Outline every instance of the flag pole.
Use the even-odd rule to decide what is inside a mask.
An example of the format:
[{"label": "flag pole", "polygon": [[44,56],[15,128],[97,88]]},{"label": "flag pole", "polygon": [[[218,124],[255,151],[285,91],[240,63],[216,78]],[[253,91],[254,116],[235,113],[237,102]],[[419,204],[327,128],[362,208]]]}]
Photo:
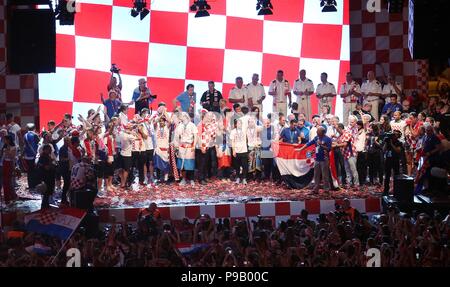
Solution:
[{"label": "flag pole", "polygon": [[[51,261],[50,264],[53,264],[55,260],[59,255],[60,253],[69,241],[70,240],[72,236],[78,228],[78,225],[77,228],[73,229],[73,230],[70,234],[68,238],[66,239],[61,247]],[[81,223],[84,218],[87,214],[87,212],[85,212],[85,214],[81,217],[80,222]]]}]

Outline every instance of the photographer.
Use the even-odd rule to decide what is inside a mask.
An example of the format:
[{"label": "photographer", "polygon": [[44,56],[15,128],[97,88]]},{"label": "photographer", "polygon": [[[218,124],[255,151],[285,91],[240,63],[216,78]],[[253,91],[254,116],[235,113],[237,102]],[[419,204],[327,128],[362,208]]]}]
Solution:
[{"label": "photographer", "polygon": [[135,103],[135,114],[140,114],[141,110],[145,108],[149,109],[149,105],[156,99],[156,95],[152,95],[151,91],[150,90],[147,86],[146,84],[147,82],[145,78],[142,78],[138,80],[139,86],[133,91],[132,100],[133,101],[129,104],[134,103]]},{"label": "photographer", "polygon": [[394,176],[399,174],[400,165],[400,161],[403,150],[402,144],[399,140],[401,136],[401,132],[397,130],[394,130],[393,133],[386,133],[384,139],[384,145],[383,149],[384,151],[385,167],[384,190],[383,195],[389,195],[389,189],[390,181],[392,170],[394,171]]},{"label": "photographer", "polygon": [[[112,64],[110,71],[111,73],[110,81],[107,87],[107,89],[109,93],[114,92],[117,96],[117,98],[120,102],[121,100],[122,80],[121,77],[120,72],[119,74],[120,70],[116,65],[117,64]],[[117,79],[114,77],[114,73],[116,73],[118,77],[119,81],[118,85],[117,83]]]}]

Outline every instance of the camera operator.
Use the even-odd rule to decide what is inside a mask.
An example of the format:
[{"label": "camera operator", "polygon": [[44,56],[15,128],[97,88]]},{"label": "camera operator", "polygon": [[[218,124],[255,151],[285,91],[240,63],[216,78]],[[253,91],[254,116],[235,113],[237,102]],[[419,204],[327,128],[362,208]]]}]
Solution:
[{"label": "camera operator", "polygon": [[389,195],[389,187],[392,170],[394,171],[394,176],[399,174],[400,164],[400,160],[402,156],[403,149],[403,145],[399,140],[402,134],[399,130],[395,130],[391,133],[386,133],[384,139],[384,147],[383,145],[385,167],[384,190],[383,195]]},{"label": "camera operator", "polygon": [[156,236],[158,233],[158,229],[162,224],[161,214],[159,209],[157,208],[157,204],[153,202],[151,203],[150,203],[149,207],[143,209],[139,212],[137,220],[138,224],[141,228],[145,226],[145,230],[148,230],[150,236]]},{"label": "camera operator", "polygon": [[[117,99],[121,101],[122,80],[121,77],[120,72],[119,74],[120,70],[116,65],[117,64],[112,64],[111,69],[110,68],[111,74],[110,81],[107,87],[108,93],[115,92],[117,96]],[[117,74],[119,81],[119,83],[117,83],[117,79],[118,78],[114,77],[115,72]]]},{"label": "camera operator", "polygon": [[[92,159],[87,155],[83,155],[82,160],[78,163],[73,166],[71,172],[70,188],[71,196],[71,204],[73,207],[90,209],[93,208],[93,203],[95,198],[97,194],[97,182],[94,167],[92,163]],[[82,203],[74,201],[76,192],[89,192],[89,196],[85,197],[86,201]]]},{"label": "camera operator", "polygon": [[147,82],[145,78],[142,78],[138,80],[139,85],[134,91],[132,97],[132,102],[129,104],[135,103],[135,114],[139,114],[141,110],[145,108],[149,109],[149,105],[156,99],[156,95],[152,95],[151,91],[150,90],[147,86],[146,84]]}]

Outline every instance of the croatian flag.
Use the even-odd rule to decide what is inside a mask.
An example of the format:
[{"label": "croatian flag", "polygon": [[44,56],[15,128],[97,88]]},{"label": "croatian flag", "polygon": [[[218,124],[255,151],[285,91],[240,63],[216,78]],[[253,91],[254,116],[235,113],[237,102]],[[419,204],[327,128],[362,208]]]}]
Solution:
[{"label": "croatian flag", "polygon": [[183,255],[190,255],[202,250],[203,249],[208,247],[208,245],[207,244],[199,243],[201,244],[182,243],[178,243],[177,242],[176,247],[180,252]]},{"label": "croatian flag", "polygon": [[68,239],[78,226],[86,214],[86,212],[82,210],[73,208],[64,208],[62,209],[50,208],[48,209],[43,209],[29,214],[25,216],[25,223],[28,231],[45,234],[56,237],[62,240]]},{"label": "croatian flag", "polygon": [[[294,189],[300,189],[309,185],[314,177],[314,166],[315,146],[311,146],[301,151],[296,151],[296,149],[300,148],[303,144],[292,144],[280,142],[273,142],[272,147],[275,158],[276,164],[282,177],[284,182],[290,187]],[[335,165],[333,151],[330,154],[330,173],[332,181],[332,186],[338,187],[337,176]]]}]

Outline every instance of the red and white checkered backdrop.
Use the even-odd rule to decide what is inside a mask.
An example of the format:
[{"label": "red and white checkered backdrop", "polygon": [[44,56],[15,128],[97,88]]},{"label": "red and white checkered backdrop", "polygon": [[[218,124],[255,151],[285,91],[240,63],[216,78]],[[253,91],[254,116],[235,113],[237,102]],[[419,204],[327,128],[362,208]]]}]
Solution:
[{"label": "red and white checkered backdrop", "polygon": [[[342,204],[344,200],[316,200],[279,202],[232,203],[205,205],[169,206],[160,206],[159,209],[164,220],[181,221],[184,217],[192,221],[202,214],[208,214],[212,219],[227,218],[231,218],[232,220],[241,219],[247,217],[254,220],[259,215],[272,219],[275,224],[285,220],[298,217],[303,209],[308,211],[310,219],[315,219],[319,214],[331,212],[335,211],[335,204]],[[111,216],[114,215],[117,222],[122,222],[135,223],[139,212],[141,208],[98,209],[101,224],[111,222]],[[363,199],[351,199],[351,206],[368,215],[378,214],[381,210],[381,203],[380,198],[367,198]],[[3,214],[2,222],[4,226],[11,226],[14,221],[21,218],[22,214],[15,212]]]},{"label": "red and white checkered backdrop", "polygon": [[[166,100],[182,90],[187,81],[197,84],[197,92],[201,92],[206,80],[215,80],[226,97],[236,75],[240,74],[249,80],[249,63],[260,63],[263,84],[267,86],[277,68],[282,67],[291,83],[295,78],[299,67],[310,69],[309,75],[317,85],[319,80],[315,73],[321,72],[322,62],[309,63],[308,59],[331,59],[339,72],[330,79],[335,84],[341,83],[348,64],[347,58],[342,58],[338,49],[322,49],[321,47],[333,47],[341,38],[337,31],[346,31],[350,22],[350,54],[351,70],[357,78],[362,79],[368,70],[375,69],[380,76],[381,71],[374,63],[381,63],[387,73],[392,72],[399,75],[398,79],[406,89],[418,89],[425,94],[427,90],[426,80],[428,76],[426,61],[411,61],[407,46],[407,0],[402,14],[387,14],[385,1],[381,1],[382,9],[380,13],[369,13],[365,8],[368,0],[345,1],[340,7],[344,12],[341,25],[325,26],[305,23],[314,21],[305,13],[305,4],[320,2],[315,0],[305,1],[272,0],[275,7],[274,16],[265,16],[266,21],[256,20],[253,1],[235,1],[213,0],[211,22],[195,19],[187,12],[188,0],[152,0],[153,11],[142,23],[128,15],[132,0],[82,0],[81,11],[76,17],[77,25],[64,27],[58,30],[57,43],[57,53],[58,75],[40,75],[45,79],[55,79],[54,84],[62,89],[48,87],[40,96],[42,105],[38,106],[37,76],[31,75],[5,75],[5,69],[0,74],[0,113],[11,111],[24,123],[37,119],[39,110],[46,116],[39,122],[44,122],[50,118],[58,119],[64,112],[83,111],[98,103],[98,92],[104,91],[108,76],[108,66],[113,61],[121,64],[127,85],[124,90],[125,97],[129,97],[138,76],[147,76],[152,90]],[[6,47],[5,0],[0,0],[0,70],[6,66]],[[310,48],[298,51],[301,40],[307,38]],[[152,59],[149,55],[162,52],[173,57]],[[262,40],[284,44],[265,49],[268,44]],[[94,56],[78,61],[77,55],[84,53]],[[101,19],[93,26],[89,17]],[[113,21],[122,12],[123,21]],[[180,69],[180,63],[184,63],[186,69]],[[249,35],[243,39],[235,35]],[[85,47],[76,51],[78,45]],[[208,22],[205,26],[198,23]],[[244,49],[244,53],[235,53]],[[229,65],[230,61],[238,64]]]},{"label": "red and white checkered backdrop", "polygon": [[37,77],[34,75],[6,75],[6,41],[6,23],[5,19],[6,15],[6,0],[0,0],[0,115],[0,126],[4,119],[4,112],[12,112],[16,117],[16,121],[24,124],[37,121],[39,111],[36,107],[38,100],[37,95]]},{"label": "red and white checkered backdrop", "polygon": [[[111,63],[116,63],[121,69],[123,81],[123,98],[125,102],[129,101],[140,77],[146,77],[150,88],[158,97],[158,101],[168,102],[170,108],[172,99],[185,89],[186,83],[193,83],[199,96],[207,89],[207,81],[213,80],[226,98],[237,76],[242,76],[245,82],[250,82],[252,73],[258,73],[266,89],[279,69],[283,69],[291,85],[298,76],[299,69],[304,68],[317,86],[320,80],[320,73],[326,71],[330,81],[336,85],[344,80],[344,75],[349,69],[349,0],[338,1],[338,13],[322,13],[319,0],[273,0],[274,15],[257,17],[256,0],[221,0],[209,1],[212,8],[210,17],[194,18],[195,13],[189,11],[190,0],[151,0],[151,13],[142,20],[130,17],[130,0],[83,0],[80,6],[81,11],[76,14],[74,26],[57,26],[57,72],[53,74],[43,74],[39,76],[40,123],[62,116],[66,111],[75,114],[83,114],[100,103],[99,93],[104,92],[110,75],[109,70]],[[265,111],[271,111],[271,99],[267,98],[264,104]]]},{"label": "red and white checkered backdrop", "polygon": [[375,70],[378,77],[382,76],[383,70],[386,74],[391,73],[397,74],[397,79],[402,85],[406,92],[417,89],[424,95],[426,95],[426,82],[428,75],[428,70],[424,66],[424,61],[416,61],[412,60],[408,47],[408,0],[403,0],[404,7],[402,13],[397,13],[389,14],[387,10],[387,1],[380,0],[381,8],[381,12],[370,12],[366,9],[368,0],[354,0],[350,2],[350,48],[351,70],[355,77],[360,81],[366,77],[368,71]]}]

